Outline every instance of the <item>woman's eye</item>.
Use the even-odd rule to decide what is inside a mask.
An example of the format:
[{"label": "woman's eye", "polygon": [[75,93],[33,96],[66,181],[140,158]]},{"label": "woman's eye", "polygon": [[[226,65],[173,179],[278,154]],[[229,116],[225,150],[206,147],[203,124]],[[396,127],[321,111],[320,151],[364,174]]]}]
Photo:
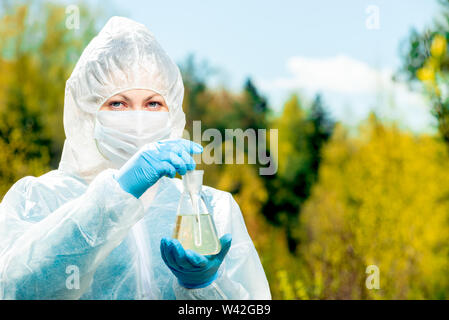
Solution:
[{"label": "woman's eye", "polygon": [[122,102],[114,101],[115,102],[111,102],[109,105],[114,108],[119,108],[123,106],[123,103]]},{"label": "woman's eye", "polygon": [[156,108],[160,106],[160,103],[156,102],[149,102],[148,105],[150,108]]}]

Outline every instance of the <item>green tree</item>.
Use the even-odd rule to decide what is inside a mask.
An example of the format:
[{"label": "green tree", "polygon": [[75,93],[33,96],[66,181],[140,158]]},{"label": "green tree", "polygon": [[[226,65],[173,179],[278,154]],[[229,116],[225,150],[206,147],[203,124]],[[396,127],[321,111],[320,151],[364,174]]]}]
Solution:
[{"label": "green tree", "polygon": [[431,103],[431,111],[438,122],[438,128],[441,136],[449,146],[449,96],[446,89],[449,82],[449,56],[447,48],[447,43],[449,39],[449,1],[445,0],[440,1],[441,7],[439,17],[435,19],[431,26],[427,28],[422,32],[412,29],[402,48],[402,66],[395,77],[408,81],[412,87],[425,92]]},{"label": "green tree", "polygon": [[285,228],[289,247],[291,252],[295,252],[298,241],[296,233],[298,226],[297,217],[305,200],[309,197],[311,188],[316,181],[321,157],[321,148],[329,138],[332,132],[334,124],[324,106],[320,95],[316,96],[311,106],[308,110],[302,106],[298,97],[294,94],[286,103],[280,117],[274,120],[272,127],[279,130],[279,140],[277,160],[279,165],[276,175],[265,177],[269,197],[263,209],[265,216],[272,222]]}]

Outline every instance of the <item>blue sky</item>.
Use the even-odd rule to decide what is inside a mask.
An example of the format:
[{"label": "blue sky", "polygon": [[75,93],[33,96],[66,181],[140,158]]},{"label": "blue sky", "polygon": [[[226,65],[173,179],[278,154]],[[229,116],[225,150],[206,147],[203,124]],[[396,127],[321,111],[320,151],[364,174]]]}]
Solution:
[{"label": "blue sky", "polygon": [[[189,53],[194,53],[198,58],[207,60],[212,66],[220,68],[221,72],[215,81],[236,90],[241,87],[246,77],[251,76],[269,99],[273,108],[278,111],[291,92],[299,92],[306,98],[311,99],[316,91],[323,91],[327,103],[335,117],[349,124],[353,124],[364,118],[373,107],[381,115],[394,120],[400,120],[402,124],[415,130],[427,130],[432,121],[424,99],[408,91],[405,87],[390,83],[387,78],[400,66],[399,42],[406,37],[411,27],[421,29],[430,24],[439,7],[435,0],[358,0],[278,1],[244,0],[212,1],[200,0],[178,1],[110,0],[111,6],[107,8],[107,16],[118,15],[129,17],[146,25],[173,59],[177,62],[182,62]],[[370,5],[378,9],[379,29],[371,30],[366,27],[367,21],[373,14],[366,11]],[[364,89],[356,88],[361,79],[370,79],[376,83],[370,91],[365,83]],[[104,7],[105,1],[88,0],[94,6]],[[340,87],[342,83],[354,86],[354,90]],[[342,70],[351,70],[349,75],[335,73]],[[403,105],[390,107],[393,95],[395,103]],[[325,70],[318,70],[324,65],[329,67]],[[384,96],[379,98],[380,90]],[[318,72],[314,72],[316,65]]]}]

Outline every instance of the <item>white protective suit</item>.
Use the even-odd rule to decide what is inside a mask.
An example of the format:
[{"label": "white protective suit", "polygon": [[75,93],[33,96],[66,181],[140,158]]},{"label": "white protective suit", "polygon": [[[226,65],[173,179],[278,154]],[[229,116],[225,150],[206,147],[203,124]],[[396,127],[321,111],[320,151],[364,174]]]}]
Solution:
[{"label": "white protective suit", "polygon": [[182,185],[179,179],[162,178],[139,199],[122,190],[112,175],[116,170],[99,152],[94,139],[95,114],[106,99],[119,92],[131,89],[149,89],[162,94],[169,108],[169,121],[172,139],[181,137],[185,123],[182,103],[184,88],[179,70],[144,26],[125,18],[113,17],[85,49],[66,85],[64,112],[64,123],[66,138],[59,168],[39,177],[25,177],[14,184],[4,197],[0,209],[0,299],[270,299],[269,286],[257,253],[247,231],[238,205],[229,193],[207,187],[203,189],[214,218],[219,236],[230,232],[232,236],[232,246],[220,268],[217,280],[205,288],[187,289],[180,286],[160,256],[160,239],[172,235]]}]

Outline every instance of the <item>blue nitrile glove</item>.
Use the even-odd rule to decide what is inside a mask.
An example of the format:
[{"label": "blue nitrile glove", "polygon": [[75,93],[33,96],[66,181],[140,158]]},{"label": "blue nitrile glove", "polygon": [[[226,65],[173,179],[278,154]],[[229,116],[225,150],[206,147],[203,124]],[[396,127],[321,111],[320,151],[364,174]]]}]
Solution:
[{"label": "blue nitrile glove", "polygon": [[162,238],[160,248],[162,258],[168,267],[177,278],[181,286],[191,289],[206,287],[216,279],[218,270],[231,246],[232,238],[230,234],[225,234],[220,240],[222,248],[219,253],[215,255],[202,255],[188,249],[185,251],[178,239]]},{"label": "blue nitrile glove", "polygon": [[162,176],[168,176],[172,178],[178,173],[184,175],[186,171],[195,169],[195,163],[190,154],[202,153],[203,149],[200,145],[191,141],[183,139],[177,139],[175,140],[168,140],[151,143],[145,146],[141,149],[122,166],[115,177],[122,189],[138,198],[150,187],[156,183]]}]

